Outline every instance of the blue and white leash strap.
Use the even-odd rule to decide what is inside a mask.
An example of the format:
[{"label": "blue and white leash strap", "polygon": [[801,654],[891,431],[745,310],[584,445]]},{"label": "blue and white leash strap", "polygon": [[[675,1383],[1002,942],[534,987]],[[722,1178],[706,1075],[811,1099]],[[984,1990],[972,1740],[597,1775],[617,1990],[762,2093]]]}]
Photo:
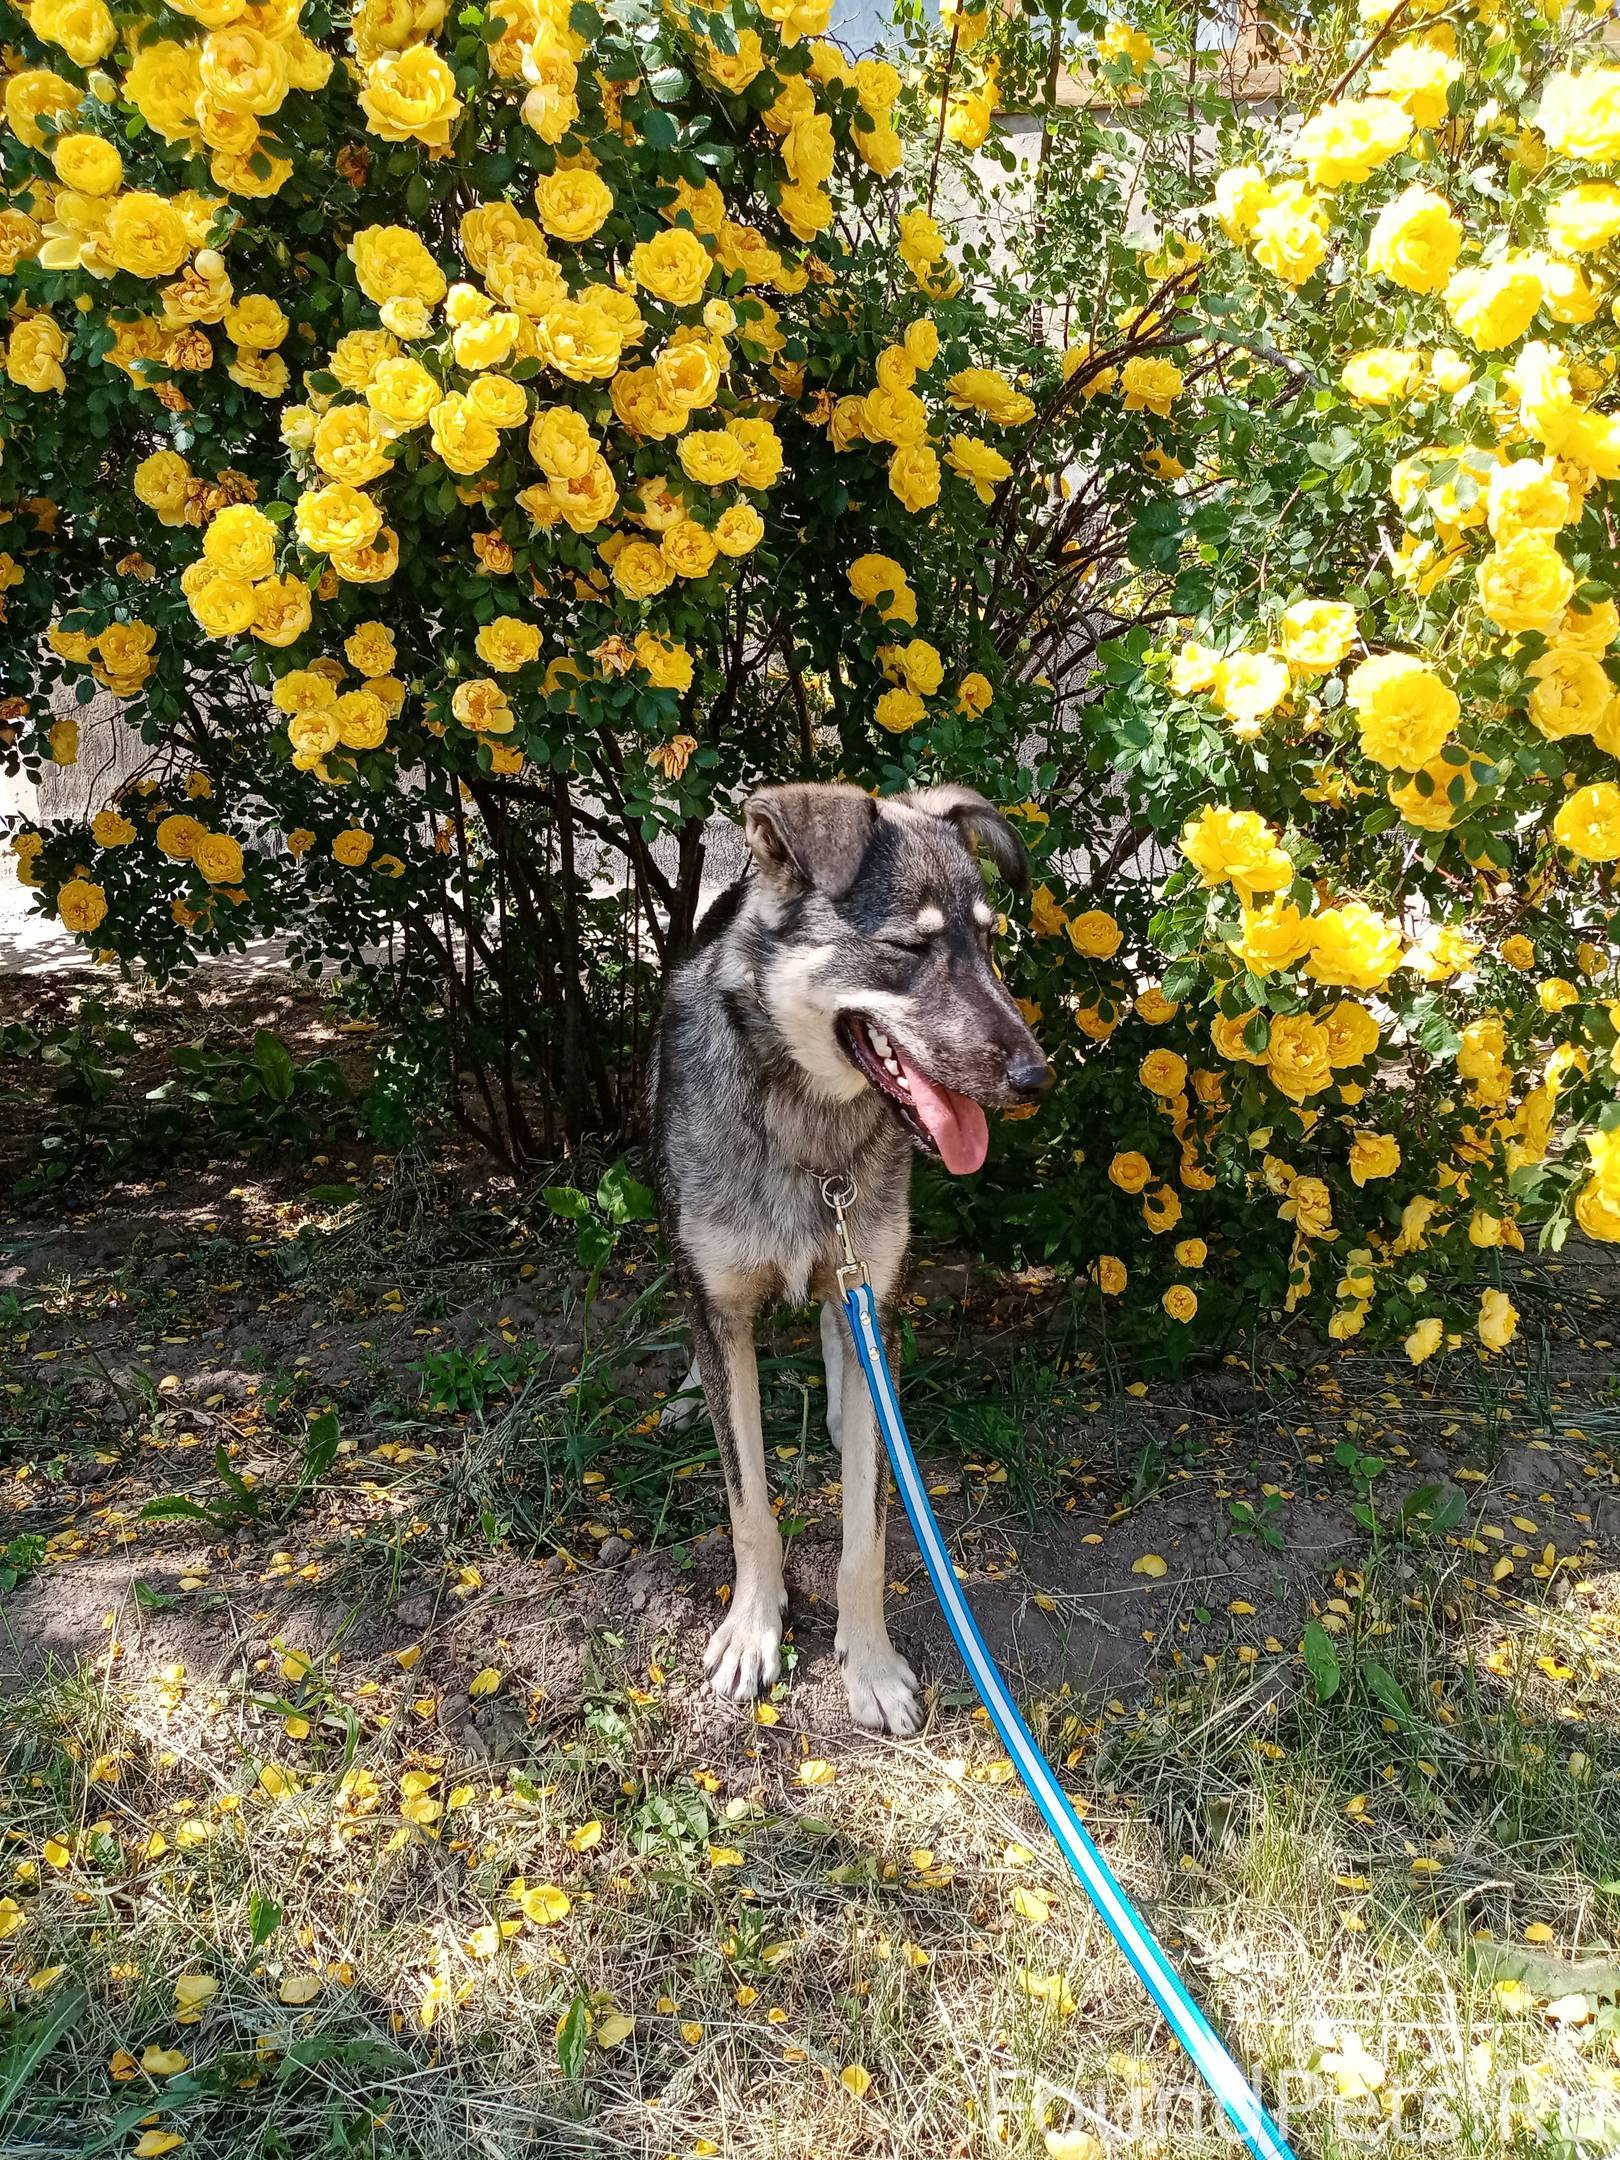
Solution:
[{"label": "blue and white leash strap", "polygon": [[1037,1744],[984,1640],[958,1580],[929,1500],[905,1425],[881,1337],[875,1300],[864,1265],[852,1249],[845,1212],[857,1196],[853,1180],[823,1178],[822,1193],[836,1217],[844,1263],[837,1272],[843,1306],[904,1505],[940,1606],[997,1733],[1080,1884],[1144,1988],[1179,2040],[1254,2160],[1295,2160],[1287,2140],[1192,1996],[1086,1829]]}]

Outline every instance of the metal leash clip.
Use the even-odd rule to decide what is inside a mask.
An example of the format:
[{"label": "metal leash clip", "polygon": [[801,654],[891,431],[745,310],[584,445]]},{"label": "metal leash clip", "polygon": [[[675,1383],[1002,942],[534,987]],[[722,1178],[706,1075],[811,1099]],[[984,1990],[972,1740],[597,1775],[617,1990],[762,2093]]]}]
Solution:
[{"label": "metal leash clip", "polygon": [[866,1264],[855,1252],[850,1235],[846,1212],[858,1198],[858,1187],[853,1177],[846,1174],[822,1177],[819,1182],[824,1203],[834,1212],[844,1262],[835,1270],[840,1296],[847,1296],[853,1286],[869,1281]]}]

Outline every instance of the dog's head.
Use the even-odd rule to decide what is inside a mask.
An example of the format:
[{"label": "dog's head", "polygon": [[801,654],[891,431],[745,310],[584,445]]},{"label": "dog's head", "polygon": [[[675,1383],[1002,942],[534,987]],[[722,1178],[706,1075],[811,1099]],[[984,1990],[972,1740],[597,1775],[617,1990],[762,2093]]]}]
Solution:
[{"label": "dog's head", "polygon": [[991,963],[995,918],[974,853],[982,850],[1014,886],[1028,886],[1025,846],[1002,814],[971,788],[944,785],[877,802],[853,786],[794,784],[763,790],[745,806],[746,835],[759,871],[771,931],[761,967],[764,1001],[791,1054],[821,1094],[849,1100],[868,1087],[882,1096],[918,1146],[938,1154],[955,1175],[980,1168],[989,1145],[984,1106],[1007,1107],[1031,1102],[1049,1083],[1050,1066]]}]

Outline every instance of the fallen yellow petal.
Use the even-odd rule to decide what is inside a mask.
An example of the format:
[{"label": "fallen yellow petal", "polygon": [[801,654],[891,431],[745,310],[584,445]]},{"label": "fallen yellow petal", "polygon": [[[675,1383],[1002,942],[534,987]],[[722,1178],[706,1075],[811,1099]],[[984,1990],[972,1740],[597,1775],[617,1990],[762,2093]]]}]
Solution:
[{"label": "fallen yellow petal", "polygon": [[1132,1562],[1131,1573],[1155,1579],[1162,1578],[1167,1572],[1167,1562],[1160,1556],[1154,1553],[1146,1553]]},{"label": "fallen yellow petal", "polygon": [[501,1683],[502,1676],[499,1670],[488,1666],[479,1671],[469,1683],[467,1691],[469,1696],[476,1699],[488,1696],[497,1690]]}]

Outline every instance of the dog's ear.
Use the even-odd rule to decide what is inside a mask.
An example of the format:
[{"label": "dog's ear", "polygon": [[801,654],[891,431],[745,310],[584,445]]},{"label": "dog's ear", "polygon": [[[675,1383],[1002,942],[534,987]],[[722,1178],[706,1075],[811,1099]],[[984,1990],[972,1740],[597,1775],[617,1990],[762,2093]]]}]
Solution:
[{"label": "dog's ear", "polygon": [[900,799],[915,809],[940,818],[958,828],[972,852],[987,854],[1006,881],[1018,892],[1028,891],[1030,881],[1029,862],[1024,842],[1005,815],[976,790],[966,786],[950,784],[915,790]]},{"label": "dog's ear", "polygon": [[876,823],[876,805],[860,788],[841,784],[794,783],[768,788],[755,794],[744,807],[745,838],[762,873],[771,883],[790,891],[811,887],[834,899],[844,896],[855,881]]}]

